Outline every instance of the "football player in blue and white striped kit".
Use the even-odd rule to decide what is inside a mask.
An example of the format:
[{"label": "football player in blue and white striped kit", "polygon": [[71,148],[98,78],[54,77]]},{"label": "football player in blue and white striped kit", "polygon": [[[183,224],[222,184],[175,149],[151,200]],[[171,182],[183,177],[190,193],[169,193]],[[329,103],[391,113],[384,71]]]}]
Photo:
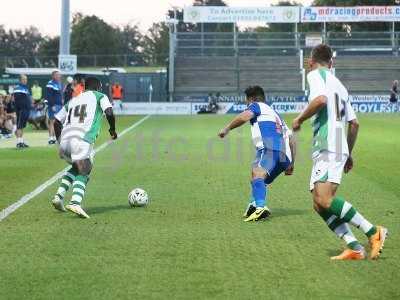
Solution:
[{"label": "football player in blue and white striped kit", "polygon": [[245,92],[248,105],[247,109],[239,115],[223,129],[219,132],[219,137],[224,138],[232,130],[250,121],[252,138],[256,151],[256,158],[252,165],[252,178],[251,182],[252,192],[252,197],[244,216],[246,217],[245,221],[258,221],[269,217],[270,212],[267,206],[267,195],[268,187],[283,171],[287,175],[292,175],[294,167],[295,144],[291,132],[283,120],[265,101],[265,97],[264,90],[258,86],[253,86],[248,88]]}]

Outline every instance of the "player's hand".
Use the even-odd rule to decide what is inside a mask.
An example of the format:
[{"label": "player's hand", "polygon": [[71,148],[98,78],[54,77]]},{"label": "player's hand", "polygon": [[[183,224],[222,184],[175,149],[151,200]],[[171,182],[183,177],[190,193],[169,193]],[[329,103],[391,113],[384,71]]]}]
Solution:
[{"label": "player's hand", "polygon": [[293,175],[294,171],[294,165],[290,165],[288,168],[288,169],[285,170],[285,174],[286,176],[290,176]]},{"label": "player's hand", "polygon": [[220,138],[223,138],[227,136],[229,132],[229,129],[227,128],[225,128],[221,130],[218,135]]},{"label": "player's hand", "polygon": [[116,140],[118,137],[118,136],[115,130],[111,130],[110,128],[109,132],[112,139],[112,140]]},{"label": "player's hand", "polygon": [[353,163],[354,165],[353,158],[350,156],[349,156],[346,162],[344,167],[344,171],[345,173],[349,173],[353,168]]},{"label": "player's hand", "polygon": [[62,147],[58,147],[58,154],[60,159],[63,159],[64,157],[63,152],[61,148]]},{"label": "player's hand", "polygon": [[300,118],[295,118],[292,122],[292,127],[293,131],[299,131],[301,128],[301,123],[299,119]]}]

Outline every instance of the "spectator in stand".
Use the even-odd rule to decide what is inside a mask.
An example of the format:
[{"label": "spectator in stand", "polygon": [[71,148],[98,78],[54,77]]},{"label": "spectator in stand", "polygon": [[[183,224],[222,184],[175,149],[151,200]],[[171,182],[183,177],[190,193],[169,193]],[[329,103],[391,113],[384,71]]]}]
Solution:
[{"label": "spectator in stand", "polygon": [[62,108],[63,103],[62,100],[62,91],[61,78],[61,74],[58,70],[52,71],[52,79],[48,83],[46,87],[46,99],[48,103],[48,112],[49,124],[48,128],[49,132],[49,136],[48,145],[52,145],[56,144],[56,139],[54,131],[54,126],[55,116]]},{"label": "spectator in stand", "polygon": [[7,96],[7,91],[5,90],[3,85],[0,85],[0,96],[5,96],[3,97]]},{"label": "spectator in stand", "polygon": [[14,90],[14,85],[9,85],[8,88],[8,94],[11,95],[13,94]]},{"label": "spectator in stand", "polygon": [[28,79],[26,75],[20,75],[20,83],[14,88],[13,93],[13,100],[15,104],[17,119],[17,128],[16,132],[17,142],[16,148],[19,149],[28,148],[29,146],[24,142],[23,135],[23,130],[26,126],[30,113],[32,105],[32,99],[30,93],[29,88],[27,84],[28,83]]},{"label": "spectator in stand", "polygon": [[78,74],[74,76],[73,81],[73,86],[74,90],[72,96],[72,97],[76,97],[85,91],[85,81],[83,77],[80,75]]},{"label": "spectator in stand", "polygon": [[74,81],[72,77],[70,76],[68,76],[67,79],[67,85],[65,86],[64,93],[64,102],[63,104],[65,105],[72,99],[74,90]]},{"label": "spectator in stand", "polygon": [[394,106],[394,112],[399,111],[400,111],[398,101],[398,93],[399,95],[398,86],[398,80],[394,80],[392,86],[390,93],[390,98],[389,100],[392,106],[393,108]]},{"label": "spectator in stand", "polygon": [[9,133],[6,128],[5,125],[6,118],[5,117],[5,106],[4,102],[5,96],[1,94],[0,95],[0,138],[5,137],[7,137]]},{"label": "spectator in stand", "polygon": [[34,83],[32,87],[31,88],[31,93],[33,101],[33,105],[28,122],[32,124],[37,129],[39,129],[38,122],[37,124],[36,120],[40,115],[43,106],[42,102],[43,98],[42,88],[39,85],[38,81],[34,81]]},{"label": "spectator in stand", "polygon": [[42,93],[42,89],[39,85],[38,81],[34,81],[34,83],[31,89],[32,98],[34,102],[34,105],[38,104],[42,101],[43,95]]},{"label": "spectator in stand", "polygon": [[14,135],[17,129],[16,123],[17,125],[17,120],[15,103],[14,101],[10,95],[6,95],[4,103],[5,119],[5,125],[6,129],[12,132]]},{"label": "spectator in stand", "polygon": [[113,106],[114,104],[119,105],[119,106],[121,110],[123,109],[123,105],[122,105],[124,89],[123,88],[120,84],[119,82],[115,82],[111,87],[111,91],[113,102]]},{"label": "spectator in stand", "polygon": [[211,93],[210,95],[212,95],[209,97],[208,110],[209,112],[214,114],[218,112],[219,107],[217,101],[218,103],[218,92],[214,97]]}]

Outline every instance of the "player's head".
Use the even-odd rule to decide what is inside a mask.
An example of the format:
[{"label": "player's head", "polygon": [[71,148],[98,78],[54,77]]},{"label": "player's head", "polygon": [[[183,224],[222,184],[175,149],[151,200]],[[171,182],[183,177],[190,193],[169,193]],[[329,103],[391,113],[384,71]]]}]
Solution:
[{"label": "player's head", "polygon": [[265,95],[264,91],[262,87],[255,85],[257,86],[251,86],[249,87],[245,90],[246,100],[248,103],[255,102],[265,102]]},{"label": "player's head", "polygon": [[75,74],[73,77],[73,84],[75,85],[80,84],[84,84],[84,76],[80,74]]},{"label": "player's head", "polygon": [[61,79],[61,74],[58,70],[54,70],[51,75],[53,80],[58,81],[62,80]]},{"label": "player's head", "polygon": [[311,54],[311,58],[309,62],[310,64],[310,68],[313,69],[317,68],[319,66],[325,66],[330,68],[332,65],[333,52],[331,48],[327,45],[323,44],[319,44],[318,46],[314,47]]},{"label": "player's head", "polygon": [[26,75],[25,74],[21,74],[23,75],[20,75],[20,83],[26,85],[28,83],[28,79]]},{"label": "player's head", "polygon": [[100,91],[102,87],[101,81],[98,79],[94,77],[87,77],[85,81],[85,90]]}]

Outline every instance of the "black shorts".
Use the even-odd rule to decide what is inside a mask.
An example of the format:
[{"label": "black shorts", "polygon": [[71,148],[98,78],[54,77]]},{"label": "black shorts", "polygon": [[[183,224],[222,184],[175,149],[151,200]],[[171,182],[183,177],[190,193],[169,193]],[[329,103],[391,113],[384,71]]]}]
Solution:
[{"label": "black shorts", "polygon": [[30,114],[30,109],[22,108],[24,109],[18,109],[16,110],[17,120],[17,129],[23,129],[25,128],[29,118]]}]

